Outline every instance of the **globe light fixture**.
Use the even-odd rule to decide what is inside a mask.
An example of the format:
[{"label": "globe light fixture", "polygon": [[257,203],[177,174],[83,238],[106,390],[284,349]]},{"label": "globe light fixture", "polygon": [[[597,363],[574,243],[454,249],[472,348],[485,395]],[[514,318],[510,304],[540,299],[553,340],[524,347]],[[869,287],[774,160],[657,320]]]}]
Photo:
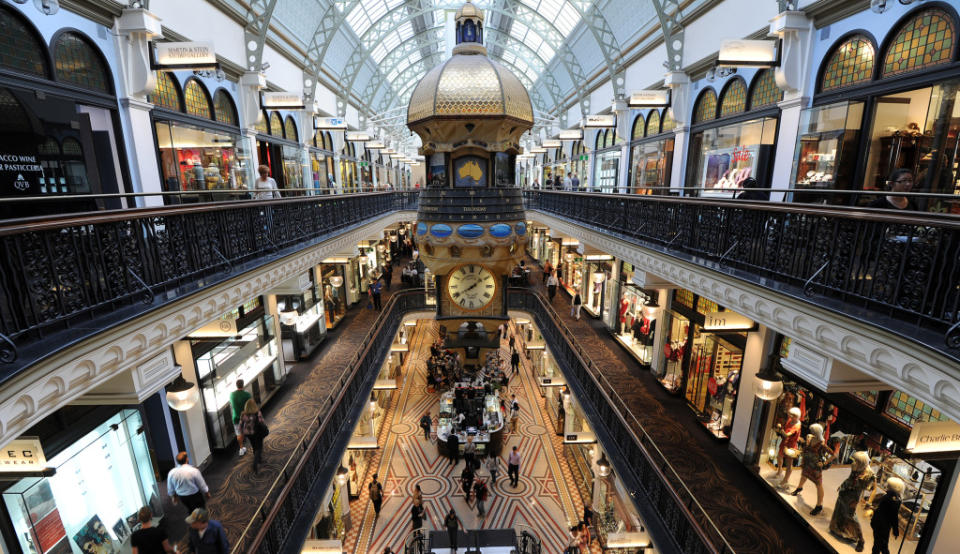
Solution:
[{"label": "globe light fixture", "polygon": [[783,391],[783,382],[781,377],[771,368],[762,371],[755,376],[753,386],[755,396],[763,400],[775,400],[780,397]]},{"label": "globe light fixture", "polygon": [[606,458],[605,453],[601,453],[601,457],[596,463],[599,477],[605,478],[610,475],[612,469],[610,463]]},{"label": "globe light fixture", "polygon": [[338,288],[343,285],[343,277],[338,275],[337,275],[330,277],[329,281],[332,286],[336,288]]},{"label": "globe light fixture", "polygon": [[570,262],[574,261],[575,255],[573,252],[566,252],[564,256],[565,261]]},{"label": "globe light fixture", "polygon": [[644,316],[648,319],[652,320],[656,319],[660,308],[658,304],[651,299],[643,306]]},{"label": "globe light fixture", "polygon": [[168,405],[173,409],[179,411],[186,411],[193,407],[199,399],[199,389],[196,384],[186,381],[182,374],[182,366],[175,364],[175,368],[180,372],[172,383],[166,387],[166,397]]},{"label": "globe light fixture", "polygon": [[386,250],[386,246],[382,243],[378,243],[377,248],[378,251],[382,253]]}]

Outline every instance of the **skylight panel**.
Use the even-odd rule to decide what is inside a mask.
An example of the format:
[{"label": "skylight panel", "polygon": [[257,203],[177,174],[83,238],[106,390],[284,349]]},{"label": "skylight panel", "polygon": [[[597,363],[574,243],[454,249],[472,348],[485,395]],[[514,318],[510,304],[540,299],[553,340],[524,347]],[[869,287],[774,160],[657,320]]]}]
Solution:
[{"label": "skylight panel", "polygon": [[381,42],[371,53],[371,57],[373,58],[375,62],[379,64],[383,59],[387,55],[388,51],[385,45]]}]

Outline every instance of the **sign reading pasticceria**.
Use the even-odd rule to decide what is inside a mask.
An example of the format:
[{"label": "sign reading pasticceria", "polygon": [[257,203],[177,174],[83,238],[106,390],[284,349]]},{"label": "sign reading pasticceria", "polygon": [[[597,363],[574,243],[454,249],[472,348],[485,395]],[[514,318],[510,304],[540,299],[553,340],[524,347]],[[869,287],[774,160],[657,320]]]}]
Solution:
[{"label": "sign reading pasticceria", "polygon": [[0,181],[10,186],[4,187],[3,194],[40,194],[35,186],[44,175],[43,167],[38,162],[36,154],[0,152]]}]

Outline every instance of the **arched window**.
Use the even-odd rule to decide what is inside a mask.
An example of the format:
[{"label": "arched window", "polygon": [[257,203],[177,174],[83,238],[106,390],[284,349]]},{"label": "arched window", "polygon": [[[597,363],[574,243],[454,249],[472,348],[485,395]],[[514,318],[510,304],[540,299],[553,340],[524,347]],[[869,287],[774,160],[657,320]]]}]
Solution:
[{"label": "arched window", "polygon": [[712,120],[716,118],[717,97],[715,92],[712,88],[708,88],[703,92],[698,100],[694,110],[694,123],[697,123]]},{"label": "arched window", "polygon": [[238,125],[238,117],[231,98],[228,92],[222,88],[215,91],[213,99],[215,119],[219,122],[234,126]]},{"label": "arched window", "polygon": [[288,139],[294,141],[298,141],[298,136],[296,124],[292,116],[288,115],[285,120],[284,129],[284,136]]},{"label": "arched window", "polygon": [[604,144],[605,138],[605,132],[601,130],[597,132],[595,143],[595,150],[599,150],[603,148],[605,143]]},{"label": "arched window", "polygon": [[656,110],[654,110],[649,113],[646,131],[646,136],[650,136],[655,135],[660,133],[660,113]]},{"label": "arched window", "polygon": [[271,135],[278,137],[283,137],[283,122],[279,112],[275,111],[271,113],[269,123],[269,131]]},{"label": "arched window", "polygon": [[0,131],[5,134],[32,133],[33,131],[29,118],[23,106],[9,90],[5,88],[0,88]]},{"label": "arched window", "polygon": [[324,133],[324,140],[325,148],[329,151],[333,152],[333,142],[331,133],[328,131]]},{"label": "arched window", "polygon": [[820,86],[821,91],[835,90],[869,81],[872,77],[875,58],[875,50],[871,41],[865,35],[853,35],[837,46],[827,60],[823,73]]},{"label": "arched window", "polygon": [[733,78],[725,87],[722,93],[720,108],[720,117],[726,116],[742,112],[746,109],[747,90],[745,82],[739,78]]},{"label": "arched window", "polygon": [[212,119],[212,113],[210,105],[210,101],[206,91],[201,83],[195,79],[190,78],[186,83],[184,87],[184,99],[185,111],[187,114],[207,119]]},{"label": "arched window", "polygon": [[638,114],[634,120],[633,127],[631,133],[631,139],[634,140],[645,136],[645,123],[644,118],[642,114]]},{"label": "arched window", "polygon": [[88,41],[82,35],[72,32],[64,32],[57,36],[53,49],[56,80],[74,84],[78,86],[107,93],[111,92],[109,74],[100,55]]},{"label": "arched window", "polygon": [[46,78],[49,74],[46,59],[44,42],[30,26],[10,9],[0,9],[0,63],[1,68],[18,72],[25,73]]},{"label": "arched window", "polygon": [[955,33],[954,23],[951,17],[941,9],[932,8],[922,10],[903,24],[899,29],[893,40],[888,44],[880,77],[889,77],[935,66],[949,62],[954,49]]},{"label": "arched window", "polygon": [[661,125],[661,132],[669,132],[674,130],[676,126],[675,121],[673,117],[673,113],[671,108],[665,108],[663,113]]},{"label": "arched window", "polygon": [[256,123],[255,128],[259,134],[268,135],[269,133],[269,117],[266,111],[261,110],[261,116]]},{"label": "arched window", "polygon": [[152,93],[147,99],[157,106],[176,111],[182,111],[180,99],[179,89],[173,76],[168,72],[157,72],[156,85],[153,95]]},{"label": "arched window", "polygon": [[765,69],[758,72],[753,81],[749,106],[751,110],[777,103],[783,99],[783,93],[776,84],[775,73],[772,69]]}]

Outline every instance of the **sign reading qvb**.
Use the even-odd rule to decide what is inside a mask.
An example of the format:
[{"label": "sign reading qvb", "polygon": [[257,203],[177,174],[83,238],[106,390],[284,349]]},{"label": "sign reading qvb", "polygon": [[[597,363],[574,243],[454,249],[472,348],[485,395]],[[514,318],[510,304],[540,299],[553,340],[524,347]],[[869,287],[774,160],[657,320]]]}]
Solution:
[{"label": "sign reading qvb", "polygon": [[726,311],[721,312],[712,312],[705,314],[703,330],[743,330],[750,329],[754,326],[754,322],[748,318],[734,312]]},{"label": "sign reading qvb", "polygon": [[287,92],[261,92],[261,108],[268,109],[301,110],[305,108],[302,98],[299,94]]},{"label": "sign reading qvb", "polygon": [[153,44],[149,50],[151,58],[151,68],[156,70],[171,69],[181,70],[188,69],[215,69],[219,68],[213,44],[212,42],[161,42]]}]

